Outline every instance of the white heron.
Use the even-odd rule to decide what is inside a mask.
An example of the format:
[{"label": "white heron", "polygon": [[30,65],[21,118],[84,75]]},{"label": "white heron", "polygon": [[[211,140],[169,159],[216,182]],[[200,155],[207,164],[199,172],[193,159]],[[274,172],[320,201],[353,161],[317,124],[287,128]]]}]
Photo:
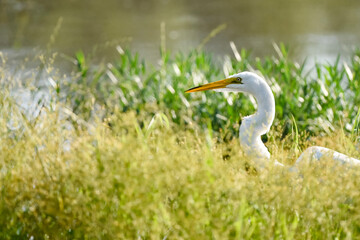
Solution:
[{"label": "white heron", "polygon": [[[275,99],[270,87],[263,78],[252,72],[242,72],[228,77],[228,78],[218,81],[198,86],[187,90],[186,93],[209,90],[213,90],[221,92],[238,92],[249,93],[256,99],[258,107],[255,114],[245,117],[243,120],[239,130],[239,135],[241,147],[245,155],[250,159],[254,161],[257,166],[261,168],[272,162],[276,165],[284,166],[282,164],[276,161],[270,161],[270,153],[262,141],[260,136],[268,132],[273,122],[275,114]],[[339,163],[351,166],[355,165],[360,166],[360,160],[348,156],[327,148],[315,146],[305,150],[297,160],[295,166],[304,160],[310,161],[313,160],[320,160],[325,157]]]}]

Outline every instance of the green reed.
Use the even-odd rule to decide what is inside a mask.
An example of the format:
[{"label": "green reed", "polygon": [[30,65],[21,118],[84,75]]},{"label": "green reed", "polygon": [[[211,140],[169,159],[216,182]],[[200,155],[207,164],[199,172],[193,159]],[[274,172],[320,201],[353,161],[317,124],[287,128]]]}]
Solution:
[{"label": "green reed", "polygon": [[[276,112],[275,125],[283,126],[282,130],[285,136],[289,132],[293,115],[300,132],[308,132],[312,134],[317,134],[323,132],[329,133],[342,123],[346,124],[346,130],[358,129],[356,117],[360,104],[359,78],[360,52],[356,50],[350,59],[340,60],[340,56],[334,63],[307,66],[306,61],[299,63],[293,61],[289,58],[287,48],[282,44],[275,47],[274,56],[266,57],[262,59],[254,58],[245,50],[240,50],[239,59],[227,57],[220,64],[218,59],[207,53],[194,51],[187,54],[166,54],[159,67],[155,67],[140,59],[137,54],[133,54],[129,51],[121,51],[118,58],[112,62],[97,67],[89,68],[86,64],[87,60],[83,53],[76,54],[77,66],[74,78],[65,84],[64,92],[67,96],[73,111],[88,118],[92,116],[91,112],[95,105],[104,106],[103,117],[109,116],[115,111],[125,111],[133,110],[140,114],[153,114],[157,111],[163,112],[176,123],[183,124],[194,123],[204,127],[210,119],[213,130],[226,129],[230,123],[238,123],[242,116],[251,114],[254,110],[254,106],[248,97],[240,94],[231,94],[225,95],[209,91],[195,94],[184,94],[185,90],[193,86],[221,79],[228,75],[243,71],[254,71],[263,76],[271,86],[275,96],[276,104]],[[235,134],[236,130],[231,130],[231,134]]]}]

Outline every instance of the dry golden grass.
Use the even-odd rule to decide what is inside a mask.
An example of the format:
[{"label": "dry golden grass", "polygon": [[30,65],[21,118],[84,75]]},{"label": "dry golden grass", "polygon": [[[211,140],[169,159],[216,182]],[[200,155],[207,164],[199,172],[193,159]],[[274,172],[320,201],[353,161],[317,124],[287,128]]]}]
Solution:
[{"label": "dry golden grass", "polygon": [[[274,168],[258,173],[246,170],[246,160],[242,156],[237,139],[219,143],[204,131],[189,127],[185,128],[167,121],[161,114],[157,115],[152,123],[150,119],[140,128],[134,113],[120,114],[103,122],[98,122],[89,127],[69,128],[67,122],[60,119],[57,113],[47,112],[33,124],[24,120],[18,130],[10,131],[8,126],[9,110],[4,102],[1,112],[0,125],[0,184],[1,188],[0,209],[0,239],[42,238],[59,239],[136,239],[265,239],[269,238],[284,239],[357,239],[360,234],[360,169],[346,170],[342,167],[319,163],[302,168],[299,174],[290,172],[285,168]],[[275,131],[270,133],[268,145],[274,157],[280,161],[291,163],[290,157],[296,156],[290,140],[278,141]],[[341,138],[325,137],[315,141],[346,151],[352,143]],[[308,144],[300,141],[302,145]]]}]

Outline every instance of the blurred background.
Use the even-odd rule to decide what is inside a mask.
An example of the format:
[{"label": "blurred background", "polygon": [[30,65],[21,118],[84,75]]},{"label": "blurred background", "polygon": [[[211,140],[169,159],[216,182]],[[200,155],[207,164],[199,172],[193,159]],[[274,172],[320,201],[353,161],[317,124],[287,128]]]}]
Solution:
[{"label": "blurred background", "polygon": [[292,58],[301,60],[306,57],[315,59],[319,61],[333,61],[339,53],[345,57],[355,46],[359,46],[360,38],[360,0],[295,0],[291,1],[283,0],[253,0],[249,1],[233,0],[222,1],[194,0],[91,0],[84,1],[74,0],[51,1],[47,0],[0,0],[0,50],[14,56],[24,55],[34,48],[46,48],[57,26],[61,21],[61,26],[51,48],[62,53],[72,55],[78,50],[89,51],[98,48],[100,56],[111,56],[114,52],[114,48],[102,48],[98,46],[119,44],[123,47],[128,47],[135,52],[139,52],[141,57],[151,61],[159,58],[161,22],[165,22],[166,44],[167,50],[185,52],[195,48],[216,28],[222,24],[226,24],[226,28],[208,42],[204,49],[212,52],[216,55],[231,54],[230,41],[234,41],[237,47],[251,50],[254,56],[262,56],[274,53],[272,42],[282,42],[290,46]]}]

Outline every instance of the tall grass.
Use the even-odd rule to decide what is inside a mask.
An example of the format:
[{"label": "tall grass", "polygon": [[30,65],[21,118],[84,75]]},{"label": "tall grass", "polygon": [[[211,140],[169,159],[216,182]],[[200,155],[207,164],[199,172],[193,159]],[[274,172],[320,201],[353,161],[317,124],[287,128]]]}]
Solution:
[{"label": "tall grass", "polygon": [[[9,73],[5,57],[0,69],[0,82],[3,90],[0,96],[0,239],[7,239],[254,239],[274,238],[283,239],[328,238],[355,239],[360,237],[360,202],[359,169],[347,169],[324,162],[302,167],[300,175],[281,169],[274,168],[259,174],[250,168],[235,137],[240,117],[255,111],[250,98],[232,94],[226,95],[208,92],[191,95],[184,94],[184,90],[198,84],[219,79],[236,72],[255,69],[267,79],[276,95],[277,111],[275,125],[267,136],[267,145],[275,159],[289,165],[293,164],[298,150],[314,143],[336,149],[360,158],[355,146],[358,138],[359,114],[359,53],[355,52],[352,58],[346,63],[338,61],[330,65],[315,65],[313,74],[305,73],[304,66],[291,61],[284,46],[280,44],[277,55],[260,60],[252,58],[244,49],[233,59],[228,57],[220,64],[210,54],[195,51],[185,55],[164,53],[160,67],[151,67],[137,56],[118,48],[119,57],[115,62],[93,66],[92,60],[80,52],[75,55],[75,68],[72,74],[65,76],[53,69],[53,59],[42,58],[39,76],[27,72],[25,82],[21,71]],[[33,115],[26,112],[14,93],[25,87],[36,100]],[[48,99],[36,98],[39,90],[47,91]]]},{"label": "tall grass", "polygon": [[[1,120],[1,157],[0,239],[24,238],[77,239],[115,239],[152,239],[156,238],[167,239],[175,238],[190,239],[262,239],[270,237],[290,239],[319,238],[356,238],[360,233],[359,223],[360,211],[359,170],[342,171],[341,165],[336,168],[325,163],[302,168],[302,179],[285,170],[272,169],[259,175],[246,171],[246,160],[242,156],[236,139],[226,143],[218,143],[195,129],[184,131],[176,123],[163,121],[157,116],[155,120],[147,119],[143,127],[137,125],[136,112],[117,114],[110,120],[114,127],[110,127],[106,122],[98,122],[91,131],[78,129],[70,130],[64,127],[65,123],[59,120],[57,114],[49,112],[34,126],[26,125],[27,131],[19,137],[3,134],[8,131],[6,121]],[[290,153],[280,147],[277,141],[272,137],[268,144],[276,159],[286,159]],[[332,146],[340,144],[329,137]],[[64,147],[67,141],[71,142],[70,150]],[[1,112],[6,116],[8,108]]]}]

